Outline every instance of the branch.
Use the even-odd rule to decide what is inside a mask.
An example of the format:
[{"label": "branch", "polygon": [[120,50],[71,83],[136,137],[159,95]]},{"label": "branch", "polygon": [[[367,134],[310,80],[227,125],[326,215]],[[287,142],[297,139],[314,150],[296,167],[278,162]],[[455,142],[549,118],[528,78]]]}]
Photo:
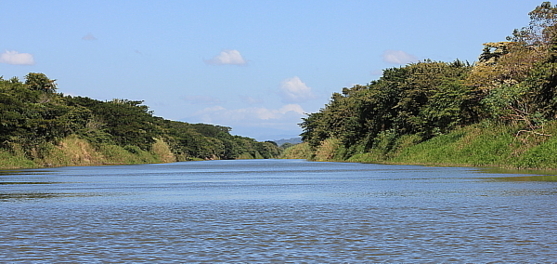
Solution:
[{"label": "branch", "polygon": [[553,136],[549,134],[545,134],[533,131],[527,130],[519,130],[515,136],[516,137],[518,137],[522,132],[529,133],[536,135],[549,137]]}]

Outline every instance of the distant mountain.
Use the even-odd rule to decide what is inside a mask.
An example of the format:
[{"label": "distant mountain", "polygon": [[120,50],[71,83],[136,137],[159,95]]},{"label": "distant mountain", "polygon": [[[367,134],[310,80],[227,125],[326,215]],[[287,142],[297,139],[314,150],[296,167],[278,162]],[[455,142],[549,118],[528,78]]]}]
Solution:
[{"label": "distant mountain", "polygon": [[276,140],[272,140],[279,146],[280,146],[286,143],[297,144],[302,143],[302,141],[301,137],[293,137],[295,138],[284,139]]}]

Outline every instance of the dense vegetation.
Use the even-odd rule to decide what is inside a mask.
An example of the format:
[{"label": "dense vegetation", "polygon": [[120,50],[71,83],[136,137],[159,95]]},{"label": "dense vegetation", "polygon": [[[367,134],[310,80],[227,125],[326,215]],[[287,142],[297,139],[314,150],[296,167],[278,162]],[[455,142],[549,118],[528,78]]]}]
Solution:
[{"label": "dense vegetation", "polygon": [[181,161],[199,159],[272,158],[280,156],[281,149],[273,142],[258,142],[250,138],[231,135],[228,127],[204,124],[192,124],[167,120],[153,115],[152,111],[140,101],[117,99],[110,101],[101,101],[85,97],[67,96],[57,92],[55,81],[50,79],[43,73],[28,73],[23,83],[16,77],[6,80],[0,77],[0,168],[31,167],[92,164],[113,164]]},{"label": "dense vegetation", "polygon": [[[379,79],[368,84],[342,89],[342,93],[334,93],[330,102],[318,112],[310,114],[300,124],[303,130],[302,137],[305,143],[292,150],[315,159],[402,162],[446,164],[452,163],[476,165],[503,165],[510,162],[515,167],[556,167],[557,163],[541,165],[535,162],[525,163],[520,161],[528,150],[545,144],[544,151],[538,151],[538,158],[557,155],[556,142],[553,135],[557,130],[557,7],[545,2],[529,13],[531,21],[527,27],[515,30],[506,42],[486,43],[477,63],[472,64],[457,60],[453,62],[443,62],[427,60],[396,68],[386,69]],[[423,153],[427,153],[444,140],[447,145],[463,138],[468,138],[468,142],[482,142],[481,149],[487,151],[482,154],[462,153],[455,149],[449,150],[467,157],[477,155],[486,158],[491,155],[498,156],[495,161],[468,161],[449,159],[448,149],[438,152],[439,156],[429,155],[427,159],[417,160],[411,158]],[[490,135],[490,140],[480,140],[481,134]],[[504,145],[499,147],[488,143],[495,141]],[[421,148],[420,151],[411,151],[412,148]],[[475,138],[465,137],[473,134]],[[485,150],[486,145],[492,149]]]}]

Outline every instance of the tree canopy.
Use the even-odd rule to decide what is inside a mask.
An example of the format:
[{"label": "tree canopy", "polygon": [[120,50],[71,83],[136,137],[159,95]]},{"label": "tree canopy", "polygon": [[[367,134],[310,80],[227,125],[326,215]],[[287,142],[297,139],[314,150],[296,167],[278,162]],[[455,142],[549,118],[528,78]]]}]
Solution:
[{"label": "tree canopy", "polygon": [[7,80],[0,77],[0,147],[13,153],[21,153],[29,159],[42,158],[46,143],[55,144],[64,138],[74,134],[97,147],[112,145],[120,146],[131,151],[141,150],[150,151],[157,139],[163,140],[169,145],[177,160],[205,159],[268,158],[278,157],[280,150],[277,146],[266,142],[258,142],[250,138],[230,135],[231,128],[206,124],[193,124],[167,120],[155,116],[143,102],[124,99],[114,99],[110,101],[102,101],[80,96],[65,96],[57,92],[55,80],[49,79],[44,73],[30,73],[25,76],[25,83],[15,78]]},{"label": "tree canopy", "polygon": [[514,30],[512,35],[508,37],[506,42],[492,42],[484,44],[484,48],[477,62],[472,64],[458,60],[451,62],[443,62],[427,60],[385,70],[380,78],[365,85],[356,85],[350,88],[343,88],[341,93],[334,93],[329,103],[319,111],[308,115],[300,125],[303,129],[302,138],[314,149],[328,139],[338,140],[343,147],[348,150],[344,155],[349,156],[357,152],[365,152],[372,148],[386,136],[396,138],[406,135],[415,135],[422,141],[451,131],[456,128],[489,119],[498,122],[518,124],[528,131],[543,128],[544,123],[557,119],[557,7],[548,2],[544,2],[529,13],[531,21],[527,27]]}]

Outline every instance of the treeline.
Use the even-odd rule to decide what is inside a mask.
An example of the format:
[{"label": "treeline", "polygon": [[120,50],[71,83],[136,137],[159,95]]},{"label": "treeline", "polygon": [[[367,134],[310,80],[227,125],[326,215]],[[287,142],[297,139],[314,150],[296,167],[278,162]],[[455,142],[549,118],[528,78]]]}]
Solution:
[{"label": "treeline", "polygon": [[478,62],[472,64],[458,60],[451,62],[443,62],[426,60],[401,67],[386,69],[380,78],[366,85],[357,85],[333,94],[330,102],[318,112],[310,114],[300,124],[303,130],[302,137],[315,157],[318,149],[328,143],[335,142],[334,159],[347,159],[355,155],[381,150],[384,160],[388,160],[388,155],[404,141],[407,146],[426,141],[438,136],[447,134],[465,126],[487,122],[493,126],[511,126],[516,134],[547,138],[552,137],[546,129],[557,119],[557,7],[545,2],[529,13],[531,21],[528,26],[514,31],[505,42],[486,43]]},{"label": "treeline", "polygon": [[80,96],[66,96],[57,92],[55,80],[49,79],[44,73],[28,73],[23,82],[16,77],[6,80],[0,77],[0,152],[33,161],[43,160],[52,154],[52,150],[60,145],[63,140],[69,137],[81,139],[91,145],[94,150],[106,149],[110,146],[122,149],[132,154],[152,152],[154,146],[164,144],[172,158],[167,157],[164,161],[180,161],[202,159],[272,158],[280,156],[281,150],[274,142],[258,142],[250,138],[230,135],[230,127],[204,124],[192,124],[168,120],[155,116],[143,102],[121,99],[102,101]]}]

